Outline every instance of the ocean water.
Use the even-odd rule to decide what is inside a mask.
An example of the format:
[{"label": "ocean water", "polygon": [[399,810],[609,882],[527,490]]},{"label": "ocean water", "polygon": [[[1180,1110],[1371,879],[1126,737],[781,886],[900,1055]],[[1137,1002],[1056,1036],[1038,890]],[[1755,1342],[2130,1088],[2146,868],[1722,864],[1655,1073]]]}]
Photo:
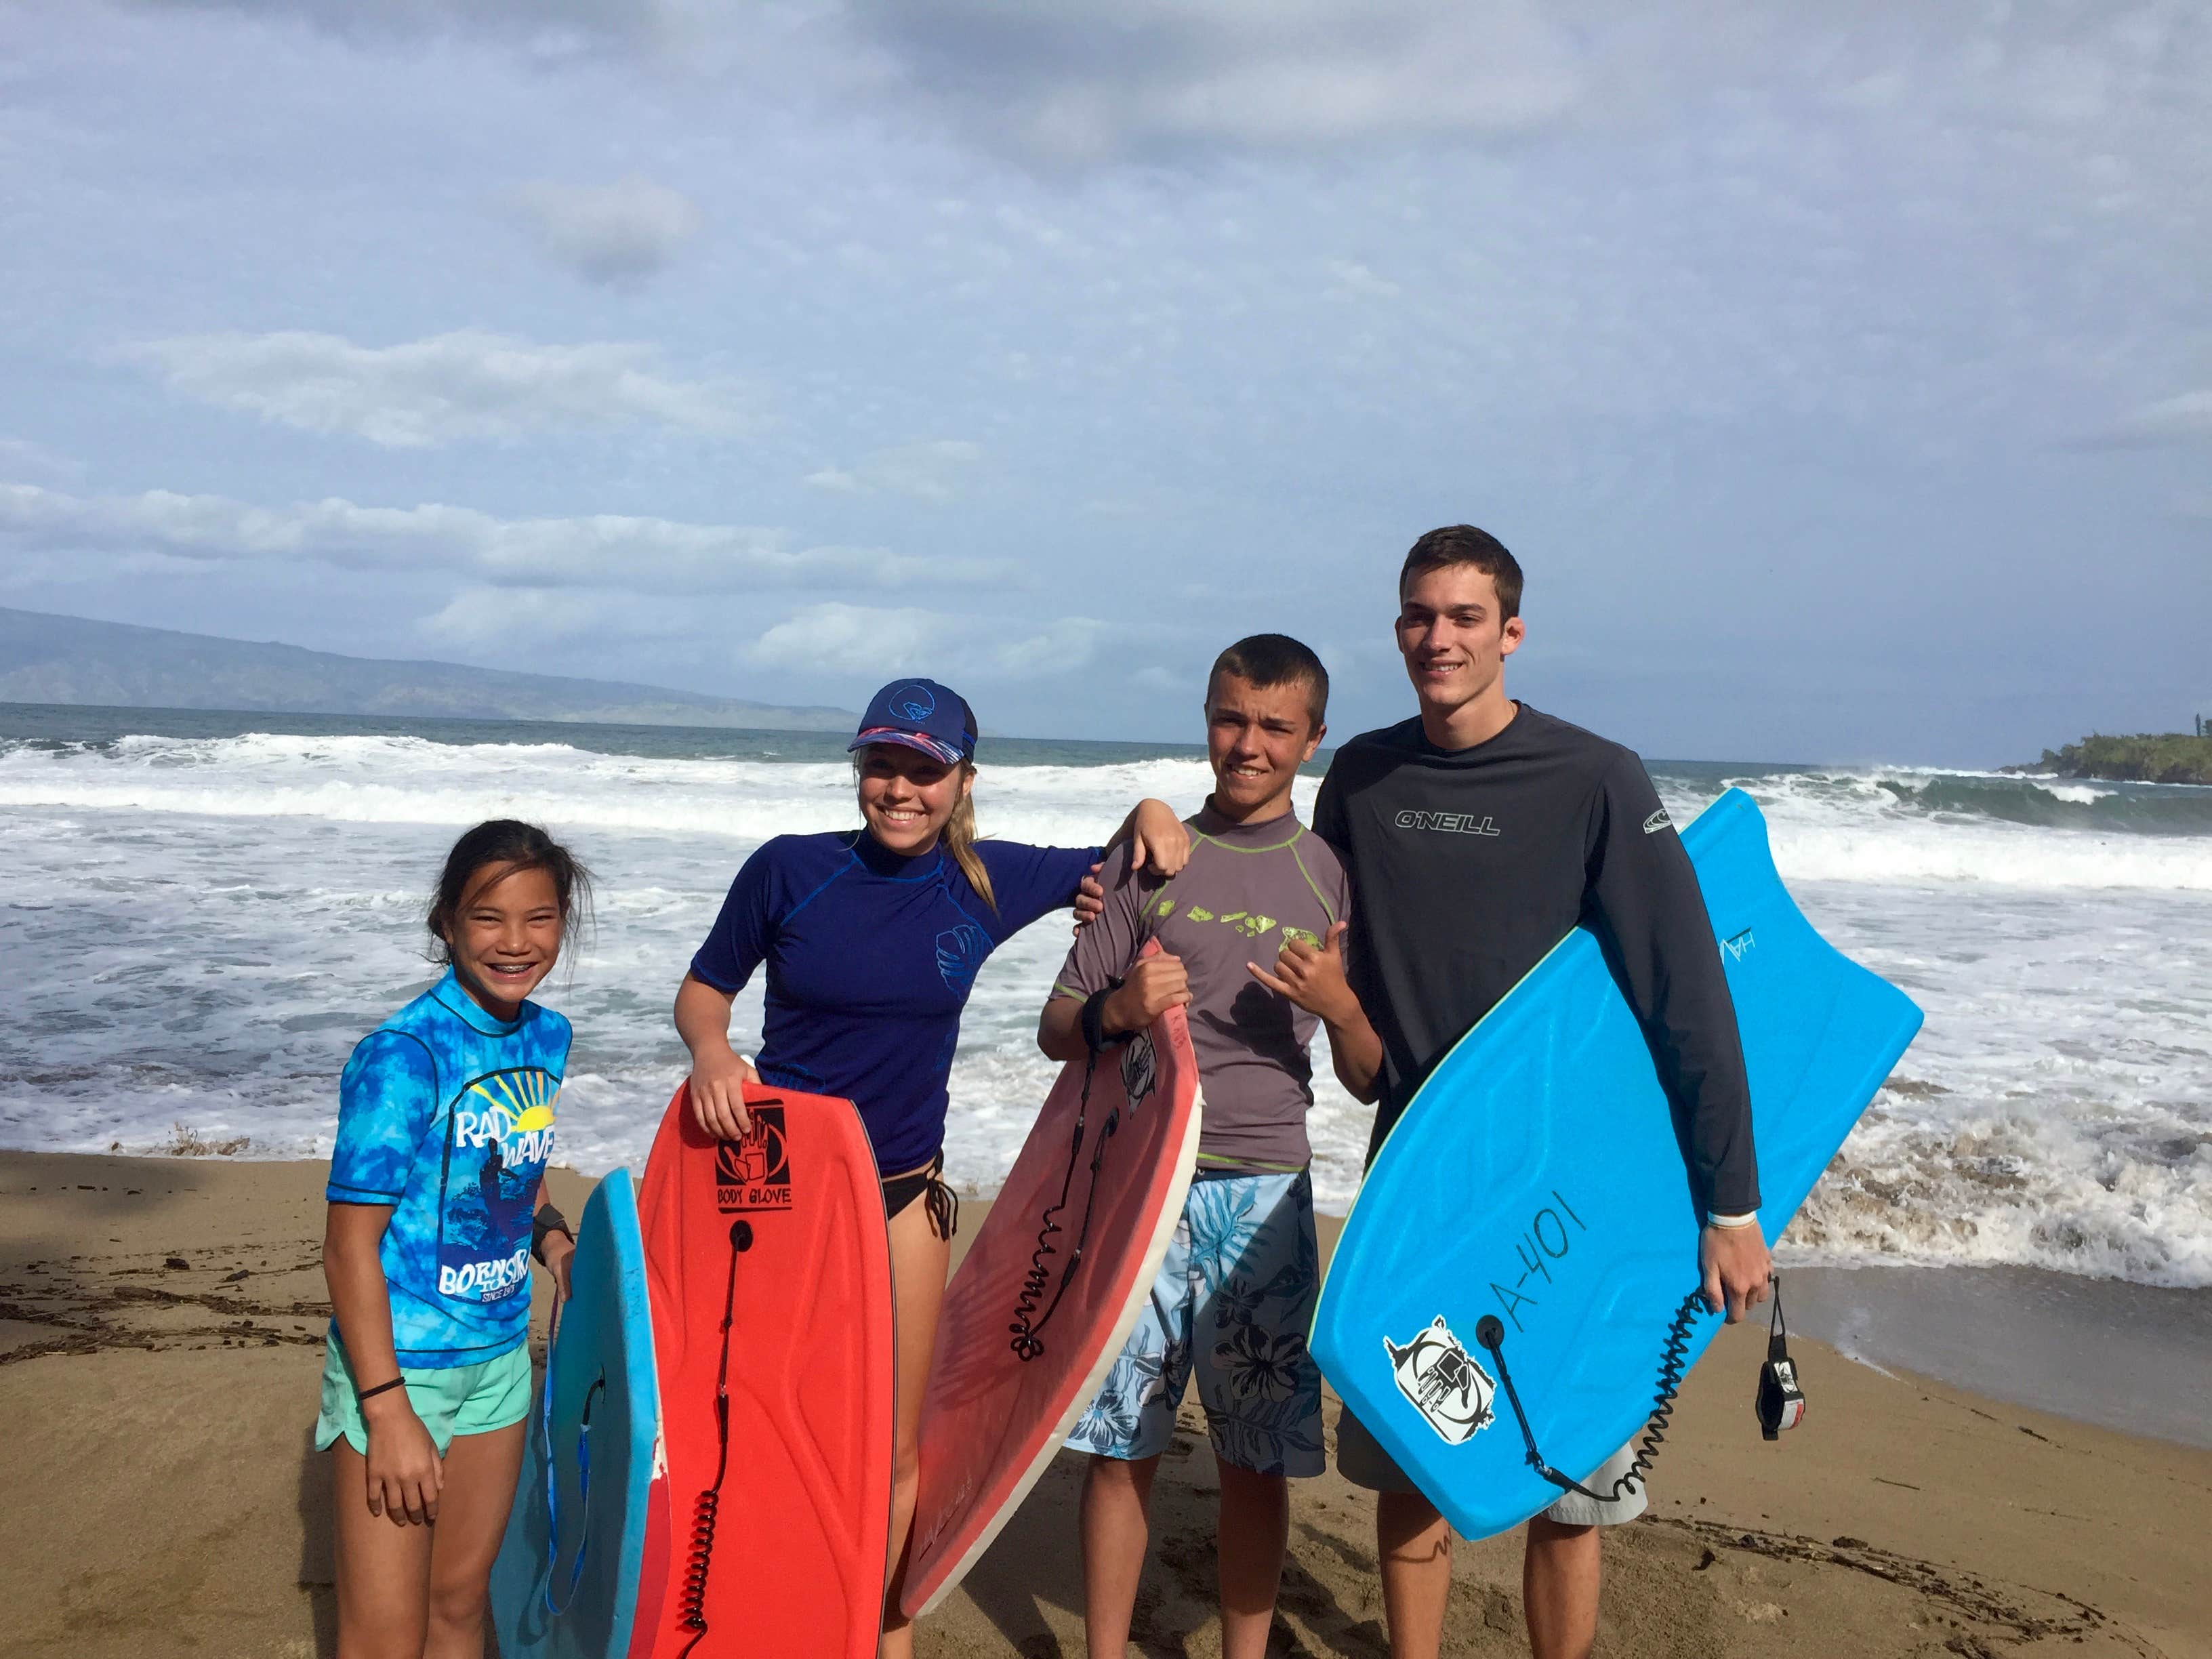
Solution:
[{"label": "ocean water", "polygon": [[[442,853],[458,830],[489,815],[532,817],[570,842],[599,874],[599,924],[544,994],[574,1018],[579,1038],[562,1107],[562,1158],[590,1173],[641,1160],[685,1060],[667,1019],[674,988],[739,863],[768,835],[849,827],[856,820],[842,742],[818,735],[0,707],[0,1144],[33,1149],[163,1151],[185,1132],[247,1157],[326,1153],[338,1071],[354,1040],[428,981],[421,913]],[[1805,912],[1836,945],[1908,990],[1929,1023],[1788,1234],[1784,1259],[2029,1265],[2160,1285],[2212,1285],[2212,791],[1900,769],[1652,763],[1655,781],[1680,822],[1735,783],[1767,812],[1779,866]],[[953,1073],[948,1163],[958,1183],[988,1192],[1005,1173],[1054,1070],[1033,1047],[1035,1014],[1067,942],[1066,918],[1047,918],[999,952],[978,978]],[[1195,748],[986,739],[977,803],[986,833],[1060,845],[1097,841],[1142,793],[1195,809],[1208,777]],[[1311,1121],[1321,1201],[1340,1210],[1355,1190],[1371,1115],[1325,1080]],[[758,1031],[758,986],[738,999],[739,1032]]]}]

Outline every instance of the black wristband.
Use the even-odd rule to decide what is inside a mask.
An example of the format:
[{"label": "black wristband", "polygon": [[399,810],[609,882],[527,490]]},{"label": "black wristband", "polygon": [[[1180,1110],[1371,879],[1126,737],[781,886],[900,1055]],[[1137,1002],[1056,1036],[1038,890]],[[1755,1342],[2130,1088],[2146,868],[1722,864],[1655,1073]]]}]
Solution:
[{"label": "black wristband", "polygon": [[568,1236],[573,1246],[574,1240],[574,1231],[559,1210],[549,1202],[540,1206],[532,1218],[532,1256],[542,1265],[544,1261],[544,1245],[547,1237],[556,1231]]},{"label": "black wristband", "polygon": [[356,1394],[357,1404],[365,1402],[374,1396],[404,1386],[405,1379],[403,1375],[365,1390],[358,1390]]},{"label": "black wristband", "polygon": [[1095,1055],[1106,1048],[1127,1042],[1133,1033],[1125,1032],[1109,1036],[1103,1031],[1103,1015],[1105,1001],[1123,986],[1124,981],[1111,978],[1106,988],[1094,993],[1085,1000],[1082,1006],[1080,1019],[1081,1030],[1088,1049]]}]

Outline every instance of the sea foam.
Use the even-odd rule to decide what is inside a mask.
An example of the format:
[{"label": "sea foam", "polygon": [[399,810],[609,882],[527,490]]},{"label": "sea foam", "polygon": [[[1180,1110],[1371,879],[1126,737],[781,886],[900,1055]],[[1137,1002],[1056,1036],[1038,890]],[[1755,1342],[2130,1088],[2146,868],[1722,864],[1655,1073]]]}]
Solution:
[{"label": "sea foam", "polygon": [[[851,770],[841,761],[611,752],[557,742],[450,742],[429,736],[143,735],[103,742],[0,741],[0,856],[10,875],[0,928],[10,980],[0,1000],[0,1140],[16,1146],[160,1149],[181,1123],[213,1139],[248,1136],[253,1155],[326,1153],[337,1071],[354,1039],[425,983],[423,896],[455,829],[491,815],[528,817],[569,839],[600,873],[600,924],[544,994],[574,1017],[580,1040],[562,1103],[559,1158],[590,1172],[641,1162],[684,1060],[666,1015],[676,984],[743,857],[768,836],[852,825]],[[1681,823],[1735,781],[1761,802],[1783,874],[1816,927],[1923,1003],[1929,1024],[1784,1241],[1796,1259],[2028,1263],[2165,1285],[2212,1284],[2212,793],[1914,769],[1674,768],[1655,763],[1655,781]],[[947,1156],[957,1181],[983,1192],[1002,1177],[1054,1070],[1034,1048],[1036,1009],[1067,942],[1066,917],[1042,921],[1001,950],[978,977],[954,1069]],[[1207,784],[1202,761],[1166,755],[1104,763],[986,764],[977,797],[986,833],[1054,844],[1093,844],[1141,793],[1195,808]],[[1356,1188],[1371,1121],[1320,1066],[1311,1127],[1320,1200],[1340,1210]],[[739,1034],[758,1032],[758,983],[738,999]]]}]

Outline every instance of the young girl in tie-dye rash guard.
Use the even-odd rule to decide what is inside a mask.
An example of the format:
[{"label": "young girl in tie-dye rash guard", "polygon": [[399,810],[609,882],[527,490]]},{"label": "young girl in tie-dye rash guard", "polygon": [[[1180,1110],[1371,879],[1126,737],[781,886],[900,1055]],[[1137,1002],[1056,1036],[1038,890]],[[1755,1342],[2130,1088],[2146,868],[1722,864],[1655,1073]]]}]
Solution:
[{"label": "young girl in tie-dye rash guard", "polygon": [[349,1656],[479,1651],[489,1576],[516,1485],[532,1384],[526,1335],[533,1252],[564,1289],[573,1237],[541,1192],[570,1040],[568,1020],[526,1000],[552,969],[589,887],[582,866],[538,828],[500,819],[469,830],[450,851],[427,921],[445,975],[358,1043],[342,1077],[324,1259],[335,1315],[328,1340],[315,1444],[333,1450],[340,1652]]}]

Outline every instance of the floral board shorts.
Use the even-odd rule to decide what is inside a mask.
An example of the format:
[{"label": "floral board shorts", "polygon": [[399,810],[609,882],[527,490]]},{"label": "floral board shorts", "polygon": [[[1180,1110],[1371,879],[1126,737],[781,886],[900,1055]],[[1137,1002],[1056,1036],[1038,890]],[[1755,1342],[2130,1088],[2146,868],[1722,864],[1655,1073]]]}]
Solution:
[{"label": "floral board shorts", "polygon": [[1151,1296],[1098,1395],[1068,1438],[1069,1448],[1131,1462],[1158,1455],[1171,1443],[1178,1405],[1194,1372],[1217,1455],[1253,1473],[1309,1477],[1324,1471],[1320,1376],[1306,1346],[1319,1278],[1310,1176],[1296,1174],[1204,1176],[1194,1182]]}]

